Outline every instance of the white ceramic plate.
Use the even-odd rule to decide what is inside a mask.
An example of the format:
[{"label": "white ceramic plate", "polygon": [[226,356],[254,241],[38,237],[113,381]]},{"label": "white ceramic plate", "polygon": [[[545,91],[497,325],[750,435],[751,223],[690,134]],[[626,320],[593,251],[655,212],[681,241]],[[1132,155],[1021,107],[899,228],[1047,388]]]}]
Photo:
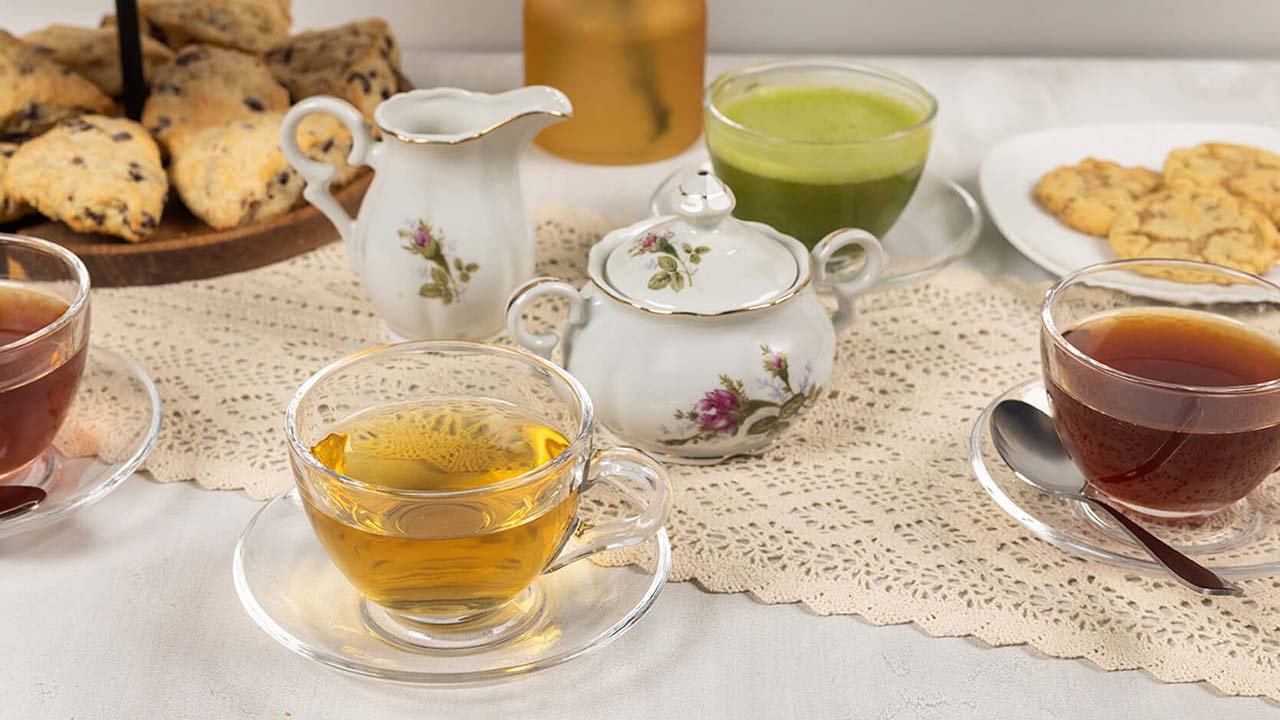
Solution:
[{"label": "white ceramic plate", "polygon": [[[1142,165],[1159,171],[1169,150],[1215,141],[1249,145],[1280,153],[1280,129],[1256,125],[1213,123],[1148,123],[1066,127],[1019,135],[1000,142],[985,156],[980,173],[980,188],[989,215],[1004,237],[1027,258],[1058,277],[1090,265],[1117,259],[1106,240],[1069,229],[1040,207],[1031,194],[1040,176],[1057,166],[1076,163],[1089,156],[1128,165]],[[1179,285],[1148,277],[1143,284],[1150,285],[1150,295],[1164,295]],[[1274,269],[1263,277],[1280,283],[1280,270]]]}]

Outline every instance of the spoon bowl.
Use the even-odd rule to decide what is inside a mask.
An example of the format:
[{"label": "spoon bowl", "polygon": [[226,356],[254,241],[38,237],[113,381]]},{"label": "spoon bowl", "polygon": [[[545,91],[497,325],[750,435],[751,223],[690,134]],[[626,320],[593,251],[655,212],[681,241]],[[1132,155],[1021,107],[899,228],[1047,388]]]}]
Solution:
[{"label": "spoon bowl", "polygon": [[1070,458],[1058,436],[1051,417],[1029,403],[1018,401],[1005,401],[998,404],[993,412],[991,432],[997,451],[1020,479],[1038,489],[1056,494],[1071,495],[1083,494],[1087,484],[1086,478]]}]

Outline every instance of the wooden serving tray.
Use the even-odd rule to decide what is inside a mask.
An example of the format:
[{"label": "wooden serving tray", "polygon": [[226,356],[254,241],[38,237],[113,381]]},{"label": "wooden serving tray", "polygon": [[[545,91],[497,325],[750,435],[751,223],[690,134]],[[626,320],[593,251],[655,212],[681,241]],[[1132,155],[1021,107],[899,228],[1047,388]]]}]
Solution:
[{"label": "wooden serving tray", "polygon": [[[172,197],[157,228],[144,242],[134,243],[102,235],[78,233],[65,225],[36,215],[0,228],[15,233],[50,240],[70,249],[87,265],[94,287],[149,285],[206,278],[252,269],[290,258],[336,240],[337,232],[327,219],[311,205],[303,204],[288,212],[245,227],[228,230],[214,230],[192,215],[178,199]],[[353,217],[372,179],[372,172],[367,170],[333,194]]]}]

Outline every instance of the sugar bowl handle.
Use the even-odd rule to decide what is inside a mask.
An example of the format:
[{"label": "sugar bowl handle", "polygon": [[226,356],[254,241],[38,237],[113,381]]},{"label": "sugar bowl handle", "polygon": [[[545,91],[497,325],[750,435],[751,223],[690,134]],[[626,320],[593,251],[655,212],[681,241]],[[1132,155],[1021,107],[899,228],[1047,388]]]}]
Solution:
[{"label": "sugar bowl handle", "polygon": [[346,101],[330,96],[316,96],[304,100],[294,105],[285,115],[281,129],[280,147],[286,159],[305,180],[304,198],[325,215],[337,230],[347,251],[349,263],[357,273],[361,272],[361,254],[356,246],[355,222],[330,192],[330,185],[337,171],[333,165],[310,158],[302,150],[297,141],[299,127],[307,116],[314,113],[328,114],[342,122],[352,134],[353,142],[347,161],[352,165],[370,165],[376,156],[379,144],[372,136],[366,127],[363,116],[358,109]]},{"label": "sugar bowl handle", "polygon": [[673,493],[666,471],[660,462],[643,451],[629,447],[616,447],[598,451],[592,459],[588,477],[582,488],[583,494],[605,482],[627,497],[636,509],[636,513],[596,525],[580,524],[545,571],[550,572],[602,551],[636,545],[652,537],[665,523],[672,504]]},{"label": "sugar bowl handle", "polygon": [[[557,345],[563,343],[563,365],[567,366],[574,331],[585,322],[585,303],[579,291],[569,284],[552,277],[540,277],[531,280],[515,290],[509,298],[506,319],[508,332],[517,343],[543,358],[550,360],[552,352]],[[527,306],[536,299],[546,296],[557,296],[565,298],[568,303],[568,313],[559,335],[553,332],[535,333],[526,330],[522,321]]]},{"label": "sugar bowl handle", "polygon": [[[814,278],[817,286],[831,288],[837,299],[837,308],[830,318],[837,332],[849,325],[856,317],[855,297],[869,288],[879,279],[887,263],[886,254],[881,243],[871,234],[861,229],[843,229],[832,232],[817,244],[812,252]],[[828,279],[827,267],[838,251],[855,244],[863,249],[864,263],[858,271],[848,278]]]}]

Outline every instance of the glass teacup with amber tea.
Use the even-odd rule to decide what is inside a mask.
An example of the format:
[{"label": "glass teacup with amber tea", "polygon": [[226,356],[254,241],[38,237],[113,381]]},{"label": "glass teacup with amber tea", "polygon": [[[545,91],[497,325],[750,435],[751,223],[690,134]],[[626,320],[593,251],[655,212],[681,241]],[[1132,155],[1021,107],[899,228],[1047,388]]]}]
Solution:
[{"label": "glass teacup with amber tea", "polygon": [[[299,389],[287,413],[287,432],[295,477],[312,528],[334,564],[362,595],[361,617],[372,633],[401,648],[429,650],[467,649],[503,643],[535,625],[546,600],[536,578],[596,552],[643,542],[663,526],[670,504],[670,486],[661,464],[639,451],[626,448],[595,449],[591,441],[594,423],[591,401],[577,380],[550,363],[512,348],[458,341],[424,341],[379,347],[344,359],[320,371]],[[610,485],[634,501],[636,511],[593,525],[581,521],[580,497],[597,484]]]},{"label": "glass teacup with amber tea", "polygon": [[52,474],[54,462],[50,448],[71,407],[85,364],[89,331],[89,272],[72,252],[44,240],[0,233],[0,484],[42,485]]},{"label": "glass teacup with amber tea", "polygon": [[1049,291],[1043,305],[1041,343],[1044,377],[1056,429],[1070,455],[1095,490],[1133,510],[1158,517],[1185,518],[1208,515],[1241,501],[1280,466],[1280,288],[1256,276],[1207,264],[1174,260],[1131,260],[1095,265],[1068,276]]}]

